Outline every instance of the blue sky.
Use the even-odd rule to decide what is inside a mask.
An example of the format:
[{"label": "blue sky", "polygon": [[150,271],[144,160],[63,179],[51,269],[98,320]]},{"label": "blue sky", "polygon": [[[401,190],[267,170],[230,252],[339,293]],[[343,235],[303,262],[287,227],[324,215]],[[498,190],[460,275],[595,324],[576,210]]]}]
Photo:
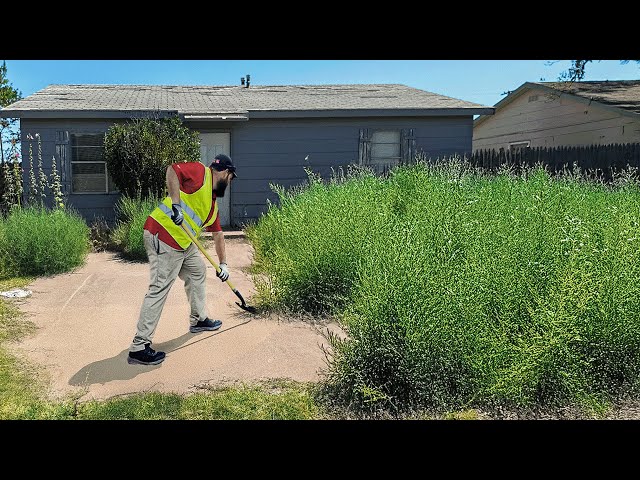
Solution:
[{"label": "blue sky", "polygon": [[[250,73],[252,85],[383,83],[398,83],[440,94],[488,106],[492,106],[503,98],[502,93],[516,88],[526,81],[557,81],[559,73],[569,67],[570,60],[310,60],[6,60],[10,82],[26,96],[52,84],[86,83],[212,85],[239,85],[242,76]],[[640,66],[633,61],[622,66],[618,60],[602,60],[588,65],[586,80],[615,80],[640,79]]]}]

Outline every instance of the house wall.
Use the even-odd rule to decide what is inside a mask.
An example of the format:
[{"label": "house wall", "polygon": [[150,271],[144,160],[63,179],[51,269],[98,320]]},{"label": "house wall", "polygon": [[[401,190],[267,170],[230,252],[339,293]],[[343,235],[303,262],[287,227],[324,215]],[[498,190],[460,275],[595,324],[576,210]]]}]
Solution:
[{"label": "house wall", "polygon": [[[577,146],[583,145],[640,142],[640,121],[611,109],[592,104],[580,103],[566,96],[551,96],[541,90],[528,90],[503,108],[496,110],[495,114],[487,118],[473,129],[473,150],[509,148],[509,144],[514,142],[529,141],[531,147]],[[536,95],[537,99],[530,101],[530,97]]]},{"label": "house wall", "polygon": [[[231,189],[231,223],[237,226],[255,221],[267,210],[267,199],[276,204],[278,196],[269,188],[271,183],[287,188],[307,182],[306,166],[326,180],[331,176],[331,169],[358,162],[359,134],[361,128],[403,129],[413,127],[416,144],[416,150],[434,158],[458,153],[462,155],[471,152],[472,128],[472,116],[462,117],[362,118],[328,119],[254,119],[234,124],[231,136],[231,156],[237,166],[238,177],[233,182]],[[206,124],[191,123],[192,128],[205,132]]]},{"label": "house wall", "polygon": [[[24,176],[25,196],[29,186],[29,142],[26,135],[39,133],[41,138],[43,170],[49,180],[51,172],[52,158],[55,154],[58,171],[61,173],[61,161],[56,151],[56,136],[58,131],[67,131],[71,133],[105,133],[114,122],[113,120],[90,120],[50,119],[24,119],[20,120],[21,136],[21,142]],[[90,223],[98,218],[102,218],[109,222],[113,222],[115,218],[114,206],[120,194],[71,194],[71,150],[67,147],[65,170],[66,181],[63,186],[64,193],[68,195],[66,203],[68,207],[74,208]],[[38,149],[37,140],[35,139],[31,142],[33,154],[34,172],[37,176]],[[46,204],[51,205],[53,199],[51,194],[47,191]]]},{"label": "house wall", "polygon": [[[360,128],[396,129],[413,128],[417,152],[434,158],[456,154],[464,155],[471,152],[473,127],[472,116],[461,117],[344,118],[340,119],[257,119],[234,123],[187,122],[190,127],[200,132],[231,132],[231,156],[237,166],[238,177],[230,188],[231,226],[238,226],[255,221],[267,210],[267,200],[277,203],[277,197],[269,185],[273,183],[287,188],[306,182],[305,165],[324,178],[330,178],[331,169],[358,162]],[[49,176],[51,172],[51,160],[54,155],[60,169],[60,160],[56,152],[56,135],[60,130],[75,133],[105,133],[114,121],[109,120],[21,119],[21,130],[25,188],[29,183],[29,159],[27,134],[41,134],[44,173]],[[120,194],[69,194],[67,204],[75,209],[90,222],[99,217],[111,223],[115,218],[114,206]],[[67,192],[71,191],[71,151],[67,148],[66,177]],[[34,165],[37,161],[37,142],[33,141]]]}]

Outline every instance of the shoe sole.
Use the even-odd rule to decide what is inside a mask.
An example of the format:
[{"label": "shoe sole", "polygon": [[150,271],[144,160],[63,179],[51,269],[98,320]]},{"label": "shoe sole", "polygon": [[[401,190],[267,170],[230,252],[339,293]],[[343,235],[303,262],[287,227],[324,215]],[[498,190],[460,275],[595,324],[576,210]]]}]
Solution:
[{"label": "shoe sole", "polygon": [[192,333],[196,333],[206,331],[214,331],[219,329],[223,325],[220,325],[216,327],[190,327],[189,331]]},{"label": "shoe sole", "polygon": [[144,362],[140,360],[134,358],[128,357],[127,361],[128,361],[129,364],[152,365],[156,365],[161,363],[166,359],[164,358],[150,362]]}]

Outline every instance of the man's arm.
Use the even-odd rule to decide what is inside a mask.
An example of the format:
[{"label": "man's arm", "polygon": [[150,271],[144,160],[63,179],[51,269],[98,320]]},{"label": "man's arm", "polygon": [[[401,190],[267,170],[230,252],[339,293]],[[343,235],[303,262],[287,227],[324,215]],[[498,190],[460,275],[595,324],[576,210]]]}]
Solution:
[{"label": "man's arm", "polygon": [[177,175],[172,166],[171,165],[167,167],[166,176],[167,189],[172,201],[172,211],[171,220],[177,225],[181,225],[184,219],[180,202],[180,183]]},{"label": "man's arm", "polygon": [[180,204],[180,185],[178,177],[172,166],[171,165],[167,167],[166,174],[166,182],[169,196],[171,197],[173,204]]},{"label": "man's arm", "polygon": [[212,235],[214,241],[216,253],[218,257],[220,263],[226,263],[226,257],[225,244],[224,235],[222,231],[217,232],[213,232]]},{"label": "man's arm", "polygon": [[216,232],[212,232],[216,252],[220,262],[220,272],[216,272],[216,276],[224,282],[229,278],[229,273],[228,268],[226,263],[226,259],[225,244],[224,235],[222,231],[218,231]]}]

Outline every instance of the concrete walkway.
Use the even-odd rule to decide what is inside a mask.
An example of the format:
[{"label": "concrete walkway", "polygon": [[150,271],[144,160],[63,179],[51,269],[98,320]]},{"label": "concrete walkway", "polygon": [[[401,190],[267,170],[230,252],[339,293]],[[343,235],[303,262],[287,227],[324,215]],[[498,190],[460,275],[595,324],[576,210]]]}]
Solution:
[{"label": "concrete walkway", "polygon": [[[126,360],[129,344],[134,334],[140,307],[148,287],[149,275],[148,263],[126,262],[113,253],[102,252],[89,254],[86,265],[72,273],[38,279],[28,286],[34,295],[18,302],[22,311],[39,327],[36,333],[13,347],[14,351],[45,367],[51,379],[51,394],[56,397],[72,393],[81,395],[82,400],[103,398],[132,392],[155,391],[186,393],[207,385],[238,381],[245,382],[274,378],[283,378],[301,381],[317,381],[326,365],[322,347],[329,348],[325,335],[328,330],[340,333],[336,324],[314,325],[297,320],[279,319],[248,314],[235,305],[237,298],[230,289],[215,276],[215,270],[208,264],[207,292],[211,317],[223,320],[223,327],[216,332],[188,333],[189,308],[182,280],[177,279],[170,293],[154,338],[153,348],[167,352],[166,360],[158,366],[129,365]],[[250,305],[255,289],[250,276],[245,270],[252,262],[252,248],[239,233],[227,232],[226,248],[232,281]],[[211,257],[217,260],[212,242],[204,242]]]}]

